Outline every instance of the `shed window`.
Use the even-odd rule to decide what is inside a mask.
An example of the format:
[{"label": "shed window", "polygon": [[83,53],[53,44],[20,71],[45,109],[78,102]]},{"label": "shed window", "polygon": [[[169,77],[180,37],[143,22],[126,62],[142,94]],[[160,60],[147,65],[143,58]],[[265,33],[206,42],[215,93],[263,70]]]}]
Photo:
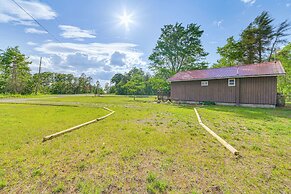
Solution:
[{"label": "shed window", "polygon": [[208,81],[201,81],[201,86],[208,86]]},{"label": "shed window", "polygon": [[235,79],[228,79],[228,86],[235,86]]}]

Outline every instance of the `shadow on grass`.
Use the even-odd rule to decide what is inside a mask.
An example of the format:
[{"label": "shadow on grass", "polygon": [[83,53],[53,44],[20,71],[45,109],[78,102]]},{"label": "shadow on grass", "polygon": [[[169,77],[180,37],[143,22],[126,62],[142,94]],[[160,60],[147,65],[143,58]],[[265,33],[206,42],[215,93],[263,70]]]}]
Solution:
[{"label": "shadow on grass", "polygon": [[267,120],[271,120],[275,117],[286,118],[291,118],[291,110],[289,106],[272,109],[270,108],[252,108],[246,107],[230,106],[212,105],[208,105],[204,106],[204,105],[184,104],[170,104],[178,108],[189,109],[199,108],[218,112],[218,116],[220,111],[226,113],[231,114],[235,114],[241,117],[249,119]]},{"label": "shadow on grass", "polygon": [[277,108],[273,109],[265,108],[252,108],[246,107],[226,106],[203,106],[205,107],[201,107],[201,108],[213,111],[229,113],[230,114],[235,114],[241,117],[249,119],[267,120],[271,120],[275,118],[273,117],[287,118],[291,118],[291,110],[287,108]]}]

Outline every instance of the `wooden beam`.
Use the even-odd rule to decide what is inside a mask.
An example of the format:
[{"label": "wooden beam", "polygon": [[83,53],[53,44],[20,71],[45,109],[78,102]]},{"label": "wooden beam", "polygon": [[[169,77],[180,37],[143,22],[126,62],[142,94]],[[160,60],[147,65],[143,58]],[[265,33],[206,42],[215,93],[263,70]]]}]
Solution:
[{"label": "wooden beam", "polygon": [[98,121],[102,120],[106,118],[116,112],[114,111],[113,111],[105,107],[102,108],[108,111],[110,111],[110,113],[104,116],[98,118],[81,124],[67,129],[50,135],[43,137],[43,142],[45,142],[46,141],[54,138],[64,134],[67,133],[71,132],[82,127]]},{"label": "wooden beam", "polygon": [[202,122],[197,110],[195,109],[197,108],[194,108],[199,124],[213,136],[224,146],[235,155],[239,155],[239,152],[233,147],[220,137],[208,127],[204,124]]}]

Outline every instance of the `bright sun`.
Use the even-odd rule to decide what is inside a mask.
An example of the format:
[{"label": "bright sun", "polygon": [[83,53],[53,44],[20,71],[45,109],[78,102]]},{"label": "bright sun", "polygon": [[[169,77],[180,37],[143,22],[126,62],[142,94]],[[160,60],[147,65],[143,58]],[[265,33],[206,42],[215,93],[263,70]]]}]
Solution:
[{"label": "bright sun", "polygon": [[120,25],[124,26],[126,30],[129,30],[129,26],[134,23],[133,16],[133,14],[130,14],[125,11],[127,10],[125,10],[122,15],[118,16],[119,21]]}]

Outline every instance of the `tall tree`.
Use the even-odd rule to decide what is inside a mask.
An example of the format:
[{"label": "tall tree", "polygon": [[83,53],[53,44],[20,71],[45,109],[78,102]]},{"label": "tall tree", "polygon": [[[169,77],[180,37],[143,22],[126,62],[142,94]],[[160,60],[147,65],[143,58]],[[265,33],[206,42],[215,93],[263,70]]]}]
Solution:
[{"label": "tall tree", "polygon": [[249,63],[247,64],[259,62],[257,63],[259,63],[263,61],[270,45],[272,40],[274,27],[273,28],[272,22],[275,20],[269,16],[268,12],[265,11],[255,18],[253,22],[249,24],[247,28],[242,32],[241,37],[241,43],[243,47],[244,55],[243,63]]},{"label": "tall tree", "polygon": [[118,73],[114,75],[111,80],[111,83],[115,85],[111,88],[111,91],[113,91],[118,94],[125,94],[122,88],[122,84],[123,86],[126,82],[125,77],[123,74]]},{"label": "tall tree", "polygon": [[0,55],[0,59],[1,83],[2,81],[4,87],[1,88],[5,91],[1,91],[16,94],[21,94],[30,93],[31,91],[31,86],[30,88],[31,81],[31,77],[29,65],[31,62],[26,58],[24,54],[22,54],[18,48],[19,47],[10,47],[3,51]]},{"label": "tall tree", "polygon": [[242,33],[241,33],[239,41],[235,41],[232,37],[229,38],[226,45],[222,47],[218,47],[218,52],[221,56],[221,59],[217,61],[219,62],[213,66],[215,67],[230,66],[243,63],[245,64],[258,63],[265,61],[270,61],[275,50],[278,46],[286,42],[286,38],[289,34],[290,27],[290,23],[286,20],[279,24],[276,28],[273,23],[274,19],[270,17],[269,13],[264,11],[252,21]]},{"label": "tall tree", "polygon": [[174,25],[165,25],[161,30],[162,32],[152,53],[148,59],[153,62],[150,64],[150,68],[155,72],[163,73],[167,77],[169,77],[177,72],[185,70],[202,69],[207,68],[206,63],[204,60],[207,55],[203,48],[201,41],[201,37],[203,32],[197,24],[190,24],[184,27],[181,23],[177,23]]},{"label": "tall tree", "polygon": [[91,86],[92,79],[91,77],[87,77],[85,73],[82,73],[80,77],[78,78],[79,86],[79,93],[90,93],[92,89],[92,84]]},{"label": "tall tree", "polygon": [[281,62],[285,70],[286,74],[285,76],[279,76],[278,79],[278,91],[284,94],[285,97],[286,95],[287,100],[291,101],[291,42],[289,42],[286,46],[281,49],[276,55],[275,57],[273,54],[273,59],[279,59]]},{"label": "tall tree", "polygon": [[257,29],[252,28],[252,26],[250,25],[242,32],[241,36],[241,40],[243,56],[242,62],[245,64],[249,64],[254,63],[259,60],[256,54],[257,43],[256,40],[256,33]]},{"label": "tall tree", "polygon": [[105,93],[108,94],[110,93],[110,86],[108,82],[106,82],[104,88]]},{"label": "tall tree", "polygon": [[101,87],[100,81],[97,80],[95,86],[95,92],[94,90],[95,96],[98,95],[99,97],[100,93]]},{"label": "tall tree", "polygon": [[289,31],[291,27],[290,23],[286,20],[281,23],[280,24],[277,28],[273,34],[273,39],[274,39],[271,47],[268,61],[270,61],[273,54],[275,50],[277,45],[280,44],[285,43],[288,41],[284,38],[290,35],[290,33]]},{"label": "tall tree", "polygon": [[272,38],[274,33],[274,28],[272,24],[272,22],[275,20],[269,16],[268,12],[264,11],[260,14],[260,15],[256,17],[252,25],[255,30],[253,30],[257,33],[255,34],[257,45],[257,49],[258,61],[259,63],[263,61],[263,56],[266,52],[271,43]]},{"label": "tall tree", "polygon": [[4,66],[2,64],[2,55],[0,55],[0,93],[3,93],[5,91],[6,79],[4,68]]},{"label": "tall tree", "polygon": [[213,67],[218,68],[218,67],[233,66],[241,62],[243,58],[243,56],[242,45],[240,41],[235,41],[233,36],[231,36],[231,37],[227,39],[227,43],[225,46],[217,48],[217,53],[220,54],[221,58],[217,61],[217,63],[213,65]]}]

